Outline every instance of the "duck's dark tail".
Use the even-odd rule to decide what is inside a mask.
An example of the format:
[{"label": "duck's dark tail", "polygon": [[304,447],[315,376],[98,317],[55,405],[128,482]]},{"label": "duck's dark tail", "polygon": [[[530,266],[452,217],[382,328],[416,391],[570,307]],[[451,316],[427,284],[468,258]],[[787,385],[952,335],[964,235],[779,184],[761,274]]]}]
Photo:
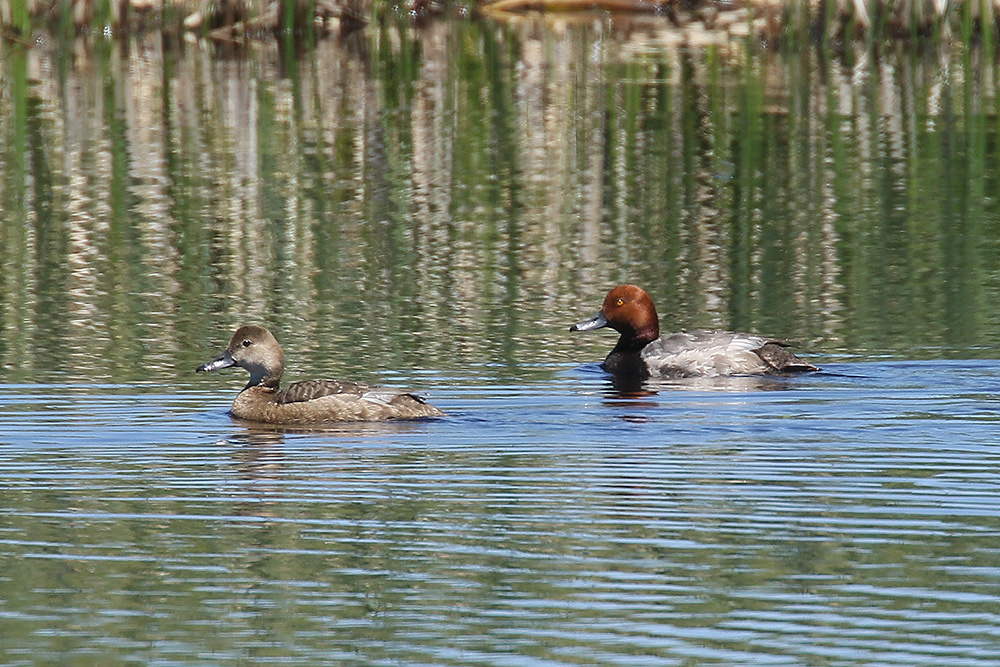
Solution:
[{"label": "duck's dark tail", "polygon": [[798,357],[789,350],[786,343],[778,341],[770,341],[754,352],[777,373],[806,372],[817,371],[821,369]]}]

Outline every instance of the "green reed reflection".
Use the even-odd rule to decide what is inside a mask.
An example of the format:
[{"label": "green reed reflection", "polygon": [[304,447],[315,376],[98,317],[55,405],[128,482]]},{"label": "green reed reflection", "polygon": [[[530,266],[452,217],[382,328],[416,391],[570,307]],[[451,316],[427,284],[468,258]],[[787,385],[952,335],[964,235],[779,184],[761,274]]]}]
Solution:
[{"label": "green reed reflection", "polygon": [[[939,496],[892,494],[875,480],[894,472],[867,459],[868,485],[856,485],[858,470],[841,470],[833,447],[818,457],[827,474],[804,479],[799,467],[750,462],[737,474],[730,470],[737,446],[695,457],[673,450],[687,465],[678,469],[671,456],[634,465],[614,453],[610,460],[561,448],[546,453],[420,449],[397,453],[328,441],[303,449],[276,443],[246,446],[193,456],[180,445],[152,447],[138,451],[63,452],[75,469],[48,454],[24,453],[17,468],[37,472],[11,480],[0,493],[4,506],[19,508],[3,515],[4,548],[13,552],[0,579],[7,610],[0,652],[15,664],[31,648],[37,663],[80,654],[81,665],[169,656],[188,665],[209,652],[220,664],[255,663],[272,656],[303,665],[342,650],[354,665],[381,660],[467,665],[469,655],[446,653],[456,645],[488,655],[559,657],[561,648],[605,657],[595,664],[613,664],[618,654],[666,659],[728,651],[741,656],[780,654],[806,662],[819,651],[848,662],[862,649],[896,655],[980,657],[994,645],[996,524],[974,505],[953,516],[941,509]],[[980,485],[967,464],[949,462],[952,474]],[[899,480],[912,484],[920,472],[908,467]],[[800,631],[811,634],[803,646],[795,643]],[[925,614],[915,630],[914,610]]]},{"label": "green reed reflection", "polygon": [[264,46],[219,56],[198,45],[170,47],[143,37],[94,48],[81,43],[70,59],[57,43],[28,50],[5,44],[0,122],[4,135],[0,264],[0,353],[7,380],[60,374],[117,380],[183,376],[240,321],[264,321],[279,334],[291,358],[345,372],[425,368],[452,370],[486,362],[516,374],[524,365],[581,363],[601,359],[611,337],[570,337],[564,327],[594,308],[610,284],[627,280],[644,284],[657,300],[665,328],[704,326],[749,329],[803,340],[810,352],[912,356],[994,354],[999,324],[990,307],[997,295],[997,155],[995,62],[979,49],[848,53],[843,59],[811,48],[761,53],[737,43],[691,48],[664,46],[660,24],[607,27],[433,23],[420,29],[386,23],[338,40],[324,40],[292,61]]}]

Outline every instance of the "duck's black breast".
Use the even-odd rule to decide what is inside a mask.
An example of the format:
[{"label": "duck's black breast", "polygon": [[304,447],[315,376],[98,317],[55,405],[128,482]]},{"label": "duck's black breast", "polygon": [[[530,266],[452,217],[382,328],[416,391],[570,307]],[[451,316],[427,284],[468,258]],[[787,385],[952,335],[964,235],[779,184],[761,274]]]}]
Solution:
[{"label": "duck's black breast", "polygon": [[292,384],[287,387],[276,392],[272,401],[277,404],[286,404],[310,401],[327,396],[349,394],[359,397],[370,389],[369,385],[355,382],[330,380],[308,380]]},{"label": "duck's black breast", "polygon": [[640,380],[648,378],[650,374],[648,367],[638,351],[619,351],[616,347],[606,358],[601,367],[607,372],[617,376],[623,376],[632,377]]}]

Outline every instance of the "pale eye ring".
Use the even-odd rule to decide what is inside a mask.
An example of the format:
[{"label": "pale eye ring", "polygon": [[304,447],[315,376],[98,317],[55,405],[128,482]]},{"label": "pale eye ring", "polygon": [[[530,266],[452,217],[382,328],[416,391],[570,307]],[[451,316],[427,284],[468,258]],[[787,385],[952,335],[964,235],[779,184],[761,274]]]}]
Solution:
[{"label": "pale eye ring", "polygon": [[249,347],[252,343],[252,341],[248,339],[244,339],[242,342],[243,347]]}]

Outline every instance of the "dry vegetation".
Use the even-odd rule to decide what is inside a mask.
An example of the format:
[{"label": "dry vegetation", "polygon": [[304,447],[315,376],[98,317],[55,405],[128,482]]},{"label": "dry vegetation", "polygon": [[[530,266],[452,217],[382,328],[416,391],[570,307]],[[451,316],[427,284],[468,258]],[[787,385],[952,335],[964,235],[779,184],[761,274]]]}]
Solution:
[{"label": "dry vegetation", "polygon": [[611,17],[631,14],[658,15],[678,29],[715,30],[737,25],[736,33],[759,35],[774,43],[784,34],[799,33],[815,38],[856,39],[914,39],[932,36],[957,35],[967,40],[986,35],[991,40],[1000,10],[1000,0],[529,0],[410,0],[374,2],[367,0],[109,0],[0,0],[0,21],[7,39],[26,39],[39,24],[63,30],[96,31],[112,36],[142,30],[157,30],[226,39],[264,38],[277,34],[326,33],[335,30],[352,29],[390,13],[415,20],[431,16],[486,16],[499,21],[558,14],[598,14]]}]

